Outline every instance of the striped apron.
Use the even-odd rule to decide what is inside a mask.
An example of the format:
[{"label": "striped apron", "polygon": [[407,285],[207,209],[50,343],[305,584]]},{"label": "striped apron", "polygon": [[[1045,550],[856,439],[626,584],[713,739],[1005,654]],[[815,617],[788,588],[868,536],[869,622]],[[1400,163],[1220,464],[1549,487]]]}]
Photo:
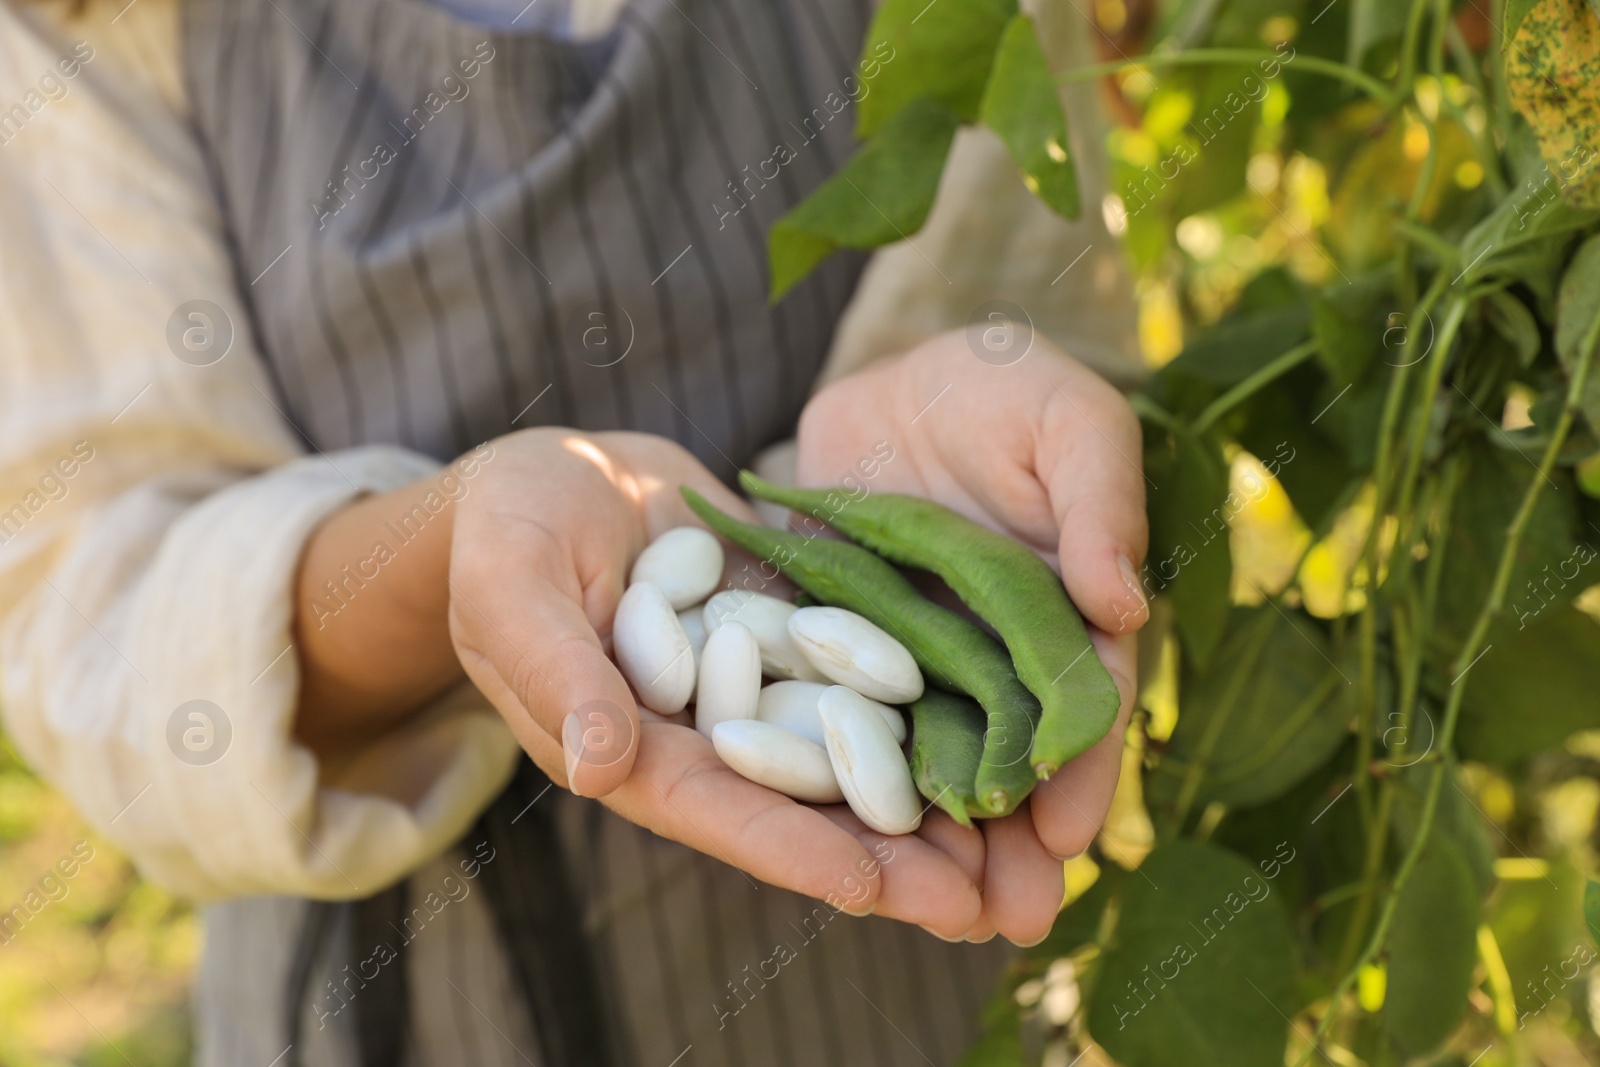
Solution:
[{"label": "striped apron", "polygon": [[[260,345],[288,420],[319,450],[388,441],[444,459],[512,429],[541,424],[650,432],[675,439],[728,479],[764,445],[790,435],[863,260],[837,255],[775,308],[766,304],[765,228],[836,168],[850,149],[855,50],[869,16],[866,0],[637,0],[606,36],[582,41],[566,35],[550,0],[534,1],[506,26],[486,28],[419,0],[188,0],[183,19],[184,72]],[[445,1064],[812,1065],[953,1063],[976,1033],[977,1014],[1006,956],[998,946],[949,946],[901,923],[850,919],[643,830],[555,788],[529,763],[459,845],[399,885],[352,905],[254,897],[211,907],[196,1004],[200,1064]]]}]

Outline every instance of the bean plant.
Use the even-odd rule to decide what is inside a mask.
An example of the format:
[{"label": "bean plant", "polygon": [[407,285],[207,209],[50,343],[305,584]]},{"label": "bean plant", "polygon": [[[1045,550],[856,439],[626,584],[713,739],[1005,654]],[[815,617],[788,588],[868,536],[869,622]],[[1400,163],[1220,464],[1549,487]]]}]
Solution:
[{"label": "bean plant", "polygon": [[[1534,1063],[1524,1037],[1538,1001],[1512,983],[1489,914],[1508,861],[1535,863],[1486,811],[1474,781],[1507,782],[1514,795],[1573,751],[1573,736],[1600,727],[1600,624],[1578,599],[1600,576],[1600,368],[1600,4],[1593,0],[1203,0],[1174,0],[1159,9],[1144,52],[1107,37],[1103,65],[1052,70],[1031,17],[1006,0],[884,0],[862,54],[884,57],[858,113],[859,152],[769,234],[775,300],[837,247],[872,248],[915,234],[928,215],[956,130],[977,123],[999,134],[1027,187],[1061,216],[1104,210],[1140,269],[1176,260],[1179,223],[1200,213],[1260,210],[1300,245],[1301,269],[1268,268],[1238,283],[1209,318],[1132,399],[1143,424],[1151,541],[1144,577],[1176,690],[1176,724],[1141,710],[1129,732],[1154,845],[1136,864],[1101,842],[1098,878],[1064,910],[1049,938],[1014,966],[967,1064],[1067,1063],[1092,1041],[1126,1067],[1275,1067],[1287,1063]],[[1109,203],[1083,203],[1058,88],[1098,81],[1140,127],[1145,159],[1116,158]],[[1249,502],[1237,474],[1248,457],[1286,493],[1305,532],[1280,581],[1261,584],[1229,549],[1230,528]],[[1323,244],[1297,226],[1252,169],[1265,145],[1276,159],[1313,160],[1327,176],[1330,218]],[[1588,940],[1558,960],[1568,1013],[1584,1014]],[[1312,589],[1310,560],[1348,546],[1331,593]]]}]

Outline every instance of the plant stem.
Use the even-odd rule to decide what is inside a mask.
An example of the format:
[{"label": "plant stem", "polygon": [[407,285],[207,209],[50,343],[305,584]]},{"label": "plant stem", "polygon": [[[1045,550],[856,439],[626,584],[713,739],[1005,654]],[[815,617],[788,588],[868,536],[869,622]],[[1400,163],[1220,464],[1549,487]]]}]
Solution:
[{"label": "plant stem", "polygon": [[1345,974],[1331,996],[1329,1008],[1317,1028],[1311,1045],[1297,1062],[1296,1067],[1304,1067],[1338,1015],[1338,1004],[1348,993],[1362,968],[1371,962],[1385,945],[1400,895],[1430,837],[1447,768],[1443,755],[1451,750],[1465,691],[1465,676],[1481,654],[1488,630],[1503,609],[1504,599],[1525,530],[1573,424],[1600,341],[1600,316],[1585,335],[1582,358],[1574,369],[1564,407],[1539,466],[1508,529],[1489,594],[1453,666],[1457,676],[1452,683],[1439,740],[1438,756],[1416,833],[1389,889],[1375,929],[1363,953]]},{"label": "plant stem", "polygon": [[1380,790],[1378,807],[1373,827],[1368,830],[1367,849],[1354,916],[1349,927],[1336,969],[1342,971],[1359,970],[1359,963],[1355,963],[1360,945],[1360,938],[1373,908],[1383,860],[1387,845],[1389,826],[1393,813],[1394,791],[1391,787]]},{"label": "plant stem", "polygon": [[1154,423],[1170,431],[1177,428],[1177,418],[1142,392],[1136,392],[1129,395],[1129,404],[1140,418]]},{"label": "plant stem", "polygon": [[[1410,93],[1415,80],[1417,46],[1421,28],[1422,19],[1431,0],[1413,0],[1407,19],[1402,46],[1400,52],[1400,62],[1396,80],[1398,95]],[[1362,56],[1353,56],[1353,62],[1359,64]]]},{"label": "plant stem", "polygon": [[1354,897],[1362,887],[1362,882],[1353,882],[1328,891],[1313,901],[1313,907],[1323,911]]},{"label": "plant stem", "polygon": [[1417,416],[1414,421],[1412,438],[1400,484],[1400,495],[1396,510],[1402,525],[1395,544],[1403,546],[1409,542],[1411,506],[1432,423],[1432,411],[1441,387],[1443,374],[1448,364],[1452,348],[1462,325],[1469,305],[1466,299],[1454,296],[1449,303],[1437,336],[1431,363],[1417,405]]},{"label": "plant stem", "polygon": [[[1367,570],[1368,600],[1361,617],[1361,683],[1357,741],[1357,764],[1353,776],[1360,811],[1369,844],[1363,875],[1363,886],[1339,961],[1342,970],[1358,950],[1362,934],[1374,905],[1394,802],[1392,781],[1383,780],[1374,812],[1368,789],[1377,712],[1377,626],[1380,607],[1379,542],[1394,485],[1394,451],[1403,436],[1397,425],[1412,367],[1420,360],[1413,360],[1399,368],[1386,399],[1379,433],[1374,475],[1374,494],[1371,523],[1363,549]],[[1431,322],[1430,310],[1444,291],[1444,275],[1440,272],[1411,313]],[[1439,150],[1430,128],[1429,154],[1418,187],[1419,191],[1431,180],[1432,164]],[[1426,429],[1430,416],[1431,392],[1425,388],[1425,400],[1414,408],[1414,421]],[[1445,353],[1440,351],[1430,369],[1431,391],[1436,391]],[[1414,194],[1406,217],[1414,219],[1422,207],[1421,196]],[[1390,554],[1408,552],[1407,544],[1397,536]],[[1420,652],[1413,644],[1408,651],[1420,657]],[[1402,496],[1409,497],[1408,488],[1402,485]]]},{"label": "plant stem", "polygon": [[1193,429],[1196,434],[1203,434],[1231,409],[1266,385],[1300,364],[1317,351],[1319,345],[1314,341],[1307,341],[1277,357],[1239,382],[1205,408],[1194,422]]},{"label": "plant stem", "polygon": [[[1397,440],[1396,430],[1414,361],[1398,367],[1386,396],[1377,438],[1378,443],[1374,466],[1371,517],[1362,552],[1367,571],[1367,601],[1360,618],[1362,686],[1357,728],[1357,755],[1353,779],[1363,816],[1370,817],[1372,813],[1366,788],[1372,747],[1372,732],[1376,711],[1375,671],[1380,554],[1379,543],[1392,487],[1392,453]],[[1425,320],[1446,286],[1446,279],[1440,273],[1411,312],[1413,320],[1420,315]]]},{"label": "plant stem", "polygon": [[1398,96],[1380,81],[1361,71],[1330,60],[1297,54],[1287,61],[1278,53],[1262,49],[1201,48],[1168,53],[1150,53],[1129,59],[1080,67],[1057,75],[1057,81],[1064,84],[1094,80],[1135,67],[1168,67],[1247,64],[1269,61],[1285,66],[1293,63],[1297,68],[1341,80],[1358,88],[1384,105],[1387,110],[1398,102]]},{"label": "plant stem", "polygon": [[1438,235],[1435,231],[1402,219],[1395,222],[1392,227],[1396,233],[1412,243],[1426,248],[1438,257],[1441,269],[1460,261],[1460,249]]}]

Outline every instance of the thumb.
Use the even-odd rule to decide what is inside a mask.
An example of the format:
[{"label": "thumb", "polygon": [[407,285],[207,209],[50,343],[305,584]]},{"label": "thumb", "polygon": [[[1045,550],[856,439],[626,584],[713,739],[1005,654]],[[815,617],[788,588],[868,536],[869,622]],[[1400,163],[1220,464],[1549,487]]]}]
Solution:
[{"label": "thumb", "polygon": [[[603,796],[616,789],[631,772],[640,737],[638,709],[627,682],[608,656],[584,609],[581,583],[552,537],[501,539],[492,551],[474,554],[493,557],[486,574],[474,574],[475,566],[453,568],[451,618],[459,655],[470,677],[497,707],[527,752],[549,747],[539,743],[539,734],[562,745],[568,789],[583,796]],[[613,608],[620,592],[620,579],[607,598]]]}]

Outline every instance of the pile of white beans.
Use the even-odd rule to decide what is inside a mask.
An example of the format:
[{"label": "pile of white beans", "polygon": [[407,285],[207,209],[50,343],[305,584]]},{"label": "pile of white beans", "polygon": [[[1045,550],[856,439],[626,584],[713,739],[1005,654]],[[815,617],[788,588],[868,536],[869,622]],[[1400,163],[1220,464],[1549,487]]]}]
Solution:
[{"label": "pile of white beans", "polygon": [[864,823],[884,834],[907,834],[919,827],[923,806],[902,748],[908,734],[904,714],[893,704],[906,704],[922,696],[924,680],[910,653],[895,639],[862,616],[834,607],[798,607],[774,597],[742,590],[718,591],[725,560],[715,536],[697,527],[677,527],[659,536],[637,558],[613,622],[613,653],[642,705],[666,716],[681,713],[693,702],[695,727],[711,741],[719,757],[741,776],[799,800],[819,804],[846,802]]}]

